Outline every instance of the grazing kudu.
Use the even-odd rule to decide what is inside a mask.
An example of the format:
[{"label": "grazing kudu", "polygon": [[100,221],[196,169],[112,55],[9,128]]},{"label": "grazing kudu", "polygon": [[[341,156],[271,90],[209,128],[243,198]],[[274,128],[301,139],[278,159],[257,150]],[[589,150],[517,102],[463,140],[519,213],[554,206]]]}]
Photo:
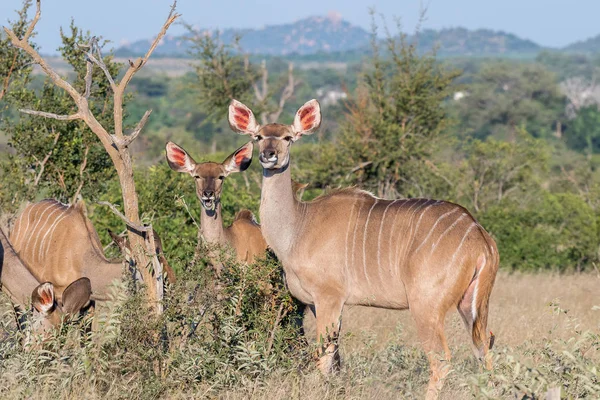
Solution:
[{"label": "grazing kudu", "polygon": [[259,144],[259,160],[263,168],[263,178],[260,211],[263,237],[282,263],[289,291],[299,300],[315,307],[317,336],[322,342],[318,367],[326,374],[338,365],[337,344],[342,309],[345,304],[371,306],[392,309],[410,309],[431,365],[431,375],[427,392],[427,398],[436,398],[448,369],[450,353],[444,332],[445,315],[456,306],[471,336],[475,354],[491,369],[491,360],[487,355],[491,342],[486,333],[489,300],[499,263],[499,255],[494,241],[466,209],[453,203],[422,198],[390,200],[379,199],[367,192],[353,188],[344,189],[320,197],[310,202],[297,201],[292,191],[290,169],[290,146],[304,135],[312,134],[321,124],[320,106],[316,100],[309,101],[298,110],[292,125],[272,124],[260,126],[249,108],[234,99],[229,108],[229,124],[234,131],[251,136]]},{"label": "grazing kudu", "polygon": [[205,240],[210,243],[230,246],[234,249],[238,260],[249,263],[253,262],[255,257],[264,255],[267,247],[265,241],[262,236],[260,226],[254,221],[252,213],[248,210],[242,210],[238,212],[233,223],[228,227],[223,226],[220,198],[224,179],[231,173],[245,171],[250,165],[252,160],[253,144],[249,142],[235,151],[221,163],[211,162],[197,163],[183,148],[172,142],[167,142],[166,147],[166,157],[171,170],[190,174],[195,180],[197,196],[201,203],[203,210],[201,214],[201,231]]},{"label": "grazing kudu", "polygon": [[40,282],[49,281],[54,283],[57,298],[61,300],[64,289],[73,281],[82,277],[89,277],[92,287],[92,299],[102,301],[108,299],[108,289],[113,282],[123,278],[123,264],[121,260],[112,262],[106,259],[97,233],[89,219],[83,201],[69,206],[52,199],[47,199],[27,206],[17,219],[10,236],[10,240],[19,256],[28,266],[33,274]]},{"label": "grazing kudu", "polygon": [[49,282],[40,283],[33,275],[18,256],[2,230],[0,228],[0,274],[3,291],[8,294],[12,301],[20,307],[28,304],[30,300],[34,309],[32,328],[34,332],[43,332],[60,324],[64,314],[76,314],[89,305],[91,293],[91,285],[88,278],[80,278],[68,285],[64,290],[61,303],[56,298],[53,284]]}]

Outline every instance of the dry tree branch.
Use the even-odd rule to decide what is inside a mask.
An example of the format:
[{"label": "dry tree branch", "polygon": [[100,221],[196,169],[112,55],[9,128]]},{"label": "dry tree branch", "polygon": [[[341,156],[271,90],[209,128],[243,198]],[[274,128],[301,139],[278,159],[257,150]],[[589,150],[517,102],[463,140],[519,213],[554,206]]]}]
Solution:
[{"label": "dry tree branch", "polygon": [[20,112],[26,114],[40,116],[47,118],[59,120],[64,121],[70,121],[83,119],[80,113],[76,113],[71,115],[61,115],[40,111],[25,109],[19,109]]},{"label": "dry tree branch", "polygon": [[84,184],[84,181],[83,174],[87,165],[88,155],[90,149],[90,145],[87,145],[84,152],[84,158],[79,170],[80,182],[76,191],[72,198],[71,202],[73,205],[76,201],[81,191]]},{"label": "dry tree branch", "polygon": [[296,82],[294,76],[293,72],[294,68],[293,63],[289,63],[288,70],[288,83],[284,88],[281,94],[277,110],[270,115],[270,122],[275,123],[279,118],[287,101],[293,96],[295,88],[300,84],[300,82]]},{"label": "dry tree branch", "polygon": [[143,129],[148,120],[150,115],[152,112],[152,110],[147,110],[141,119],[138,123],[136,127],[132,132],[131,134],[130,134],[120,141],[120,145],[124,147],[126,147],[130,145],[137,137]]},{"label": "dry tree branch", "polygon": [[[133,252],[133,257],[148,287],[148,296],[150,301],[156,304],[156,310],[160,312],[161,308],[160,302],[161,298],[156,296],[162,294],[162,288],[154,287],[158,280],[145,268],[155,261],[150,261],[146,251],[153,247],[153,243],[147,243],[147,228],[140,225],[139,202],[133,175],[133,160],[126,146],[139,135],[150,114],[149,110],[144,116],[130,136],[125,137],[123,133],[123,110],[124,94],[127,86],[137,71],[143,67],[166,33],[170,26],[180,15],[175,13],[176,0],[172,5],[168,16],[159,33],[144,56],[132,62],[120,82],[116,84],[104,64],[97,40],[94,38],[87,47],[86,90],[82,96],[67,80],[63,79],[31,45],[28,40],[40,17],[41,12],[40,0],[37,0],[37,13],[23,37],[19,38],[11,29],[3,27],[13,45],[27,53],[41,68],[56,86],[66,91],[76,104],[78,111],[74,115],[64,116],[40,111],[26,110],[22,111],[31,114],[61,120],[72,120],[81,119],[98,138],[114,164],[121,188],[125,215],[121,214],[114,206],[110,208],[125,221],[129,228],[129,237]],[[93,64],[100,66],[113,88],[113,118],[114,134],[112,134],[97,120],[89,106],[88,97],[91,92],[91,78],[93,70]],[[59,174],[60,185],[64,187],[64,179]]]},{"label": "dry tree branch", "polygon": [[19,52],[15,51],[12,62],[7,75],[4,80],[2,90],[0,90],[0,100],[4,97],[8,90],[9,85],[10,81],[10,78],[14,69],[16,65],[18,53]]},{"label": "dry tree branch", "polygon": [[109,207],[111,211],[125,223],[129,227],[141,233],[146,232],[151,228],[134,223],[131,221],[124,215],[119,211],[115,205],[109,202],[105,201],[98,201],[97,204]]},{"label": "dry tree branch", "polygon": [[58,141],[60,136],[60,130],[59,132],[55,134],[55,131],[53,126],[52,129],[52,133],[55,135],[54,138],[52,146],[50,150],[41,162],[39,162],[40,168],[40,169],[34,180],[34,186],[38,185],[41,178],[45,169],[45,166],[48,161],[53,153],[53,152]]}]

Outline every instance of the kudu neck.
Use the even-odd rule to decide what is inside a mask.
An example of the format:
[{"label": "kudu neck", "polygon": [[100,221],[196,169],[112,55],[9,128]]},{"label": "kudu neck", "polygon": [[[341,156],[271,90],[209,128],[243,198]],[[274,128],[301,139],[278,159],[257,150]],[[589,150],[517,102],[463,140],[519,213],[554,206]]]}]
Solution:
[{"label": "kudu neck", "polygon": [[267,243],[275,252],[280,258],[291,249],[294,239],[297,225],[300,220],[299,207],[301,203],[297,201],[293,193],[290,168],[288,163],[287,167],[277,170],[263,170],[263,180],[261,192],[261,197],[260,214],[262,231]]},{"label": "kudu neck", "polygon": [[201,220],[201,231],[205,240],[210,243],[214,243],[223,244],[225,239],[223,226],[221,204],[219,199],[215,205],[215,209],[211,211],[202,207]]},{"label": "kudu neck", "polygon": [[122,281],[123,277],[123,261],[110,261],[102,254],[98,254],[95,250],[89,252],[86,256],[82,272],[84,276],[89,278],[92,286],[92,299],[97,300],[107,300],[107,295],[111,285],[115,280]]}]

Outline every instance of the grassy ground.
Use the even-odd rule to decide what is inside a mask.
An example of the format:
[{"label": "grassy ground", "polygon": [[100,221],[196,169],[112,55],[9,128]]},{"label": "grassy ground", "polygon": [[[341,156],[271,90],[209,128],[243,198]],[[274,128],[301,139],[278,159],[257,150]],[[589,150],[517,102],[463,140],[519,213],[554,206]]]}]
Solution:
[{"label": "grassy ground", "polygon": [[[441,399],[457,399],[479,397],[506,398],[522,398],[531,388],[546,391],[532,367],[559,368],[563,361],[557,358],[562,351],[572,351],[582,336],[579,332],[590,331],[600,335],[600,275],[570,275],[564,276],[544,274],[528,275],[499,273],[490,304],[489,328],[495,333],[495,373],[504,375],[500,377],[481,375],[472,358],[468,335],[457,312],[449,313],[446,323],[447,336],[453,355],[453,371],[447,379]],[[245,388],[222,394],[223,398],[233,399],[252,398],[269,400],[295,398],[302,399],[355,399],[362,398],[393,399],[400,397],[419,397],[428,378],[427,362],[420,352],[415,328],[408,311],[396,311],[359,307],[348,307],[343,314],[341,352],[345,364],[340,375],[333,378],[326,384],[317,373],[298,374],[276,377],[250,392]],[[590,360],[600,365],[599,342],[585,344],[593,347],[583,349]],[[313,334],[314,317],[308,312],[305,324],[309,335]],[[560,382],[566,383],[567,376],[554,375],[556,381],[547,385],[553,387]]]},{"label": "grassy ground", "polygon": [[[428,363],[418,344],[410,313],[359,307],[352,307],[344,311],[341,350],[343,366],[339,374],[325,379],[300,355],[287,366],[278,362],[256,374],[236,375],[235,380],[198,379],[198,366],[211,362],[195,350],[182,347],[169,351],[158,377],[155,368],[132,367],[132,363],[143,363],[153,349],[151,343],[141,348],[120,348],[109,341],[102,346],[94,344],[67,346],[68,339],[60,339],[61,347],[40,352],[21,350],[12,343],[0,343],[4,352],[0,361],[0,398],[150,398],[291,399],[373,399],[421,398],[428,379]],[[481,371],[471,354],[467,333],[455,312],[448,315],[446,331],[453,354],[452,370],[441,395],[441,399],[499,398],[526,399],[543,398],[549,388],[561,387],[563,398],[600,398],[600,277],[592,274],[563,276],[544,274],[528,275],[500,273],[491,300],[490,327],[497,336],[494,350],[495,368],[492,373]],[[104,331],[114,336],[117,324],[136,324],[131,319],[106,325]],[[309,315],[304,322],[311,339],[314,322]],[[7,326],[12,315],[5,311],[2,323]],[[227,367],[219,366],[220,374],[227,373]],[[40,370],[40,377],[30,377]],[[137,335],[143,334],[143,325]]]}]

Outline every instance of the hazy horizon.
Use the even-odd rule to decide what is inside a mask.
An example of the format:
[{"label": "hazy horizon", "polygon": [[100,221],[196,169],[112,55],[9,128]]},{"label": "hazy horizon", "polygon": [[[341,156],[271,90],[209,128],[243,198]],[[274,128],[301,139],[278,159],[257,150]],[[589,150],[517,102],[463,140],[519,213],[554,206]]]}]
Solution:
[{"label": "hazy horizon", "polygon": [[[311,16],[324,16],[331,12],[339,14],[344,20],[368,30],[370,26],[369,8],[374,7],[378,13],[385,15],[390,25],[394,25],[393,17],[400,17],[404,31],[412,32],[419,20],[421,3],[426,4],[428,11],[421,28],[437,29],[455,27],[464,27],[472,30],[481,28],[505,31],[547,47],[559,47],[600,34],[600,29],[595,20],[595,16],[600,14],[600,1],[584,0],[569,4],[565,1],[555,0],[531,0],[527,2],[512,0],[485,4],[475,0],[456,0],[451,3],[438,0],[423,2],[416,0],[383,0],[367,2],[347,2],[340,0],[304,0],[302,8],[291,7],[289,3],[266,0],[258,0],[250,4],[241,0],[230,0],[225,8],[220,3],[200,4],[191,0],[178,0],[178,9],[183,21],[205,29],[254,28],[291,22]],[[115,48],[124,43],[151,38],[158,32],[168,12],[172,0],[105,0],[90,7],[77,0],[62,0],[60,8],[45,0],[42,4],[42,17],[37,27],[38,35],[35,40],[41,47],[43,53],[54,54],[60,43],[59,27],[67,28],[72,16],[78,26],[113,42]],[[16,18],[15,10],[21,7],[21,0],[4,0],[0,5],[0,21],[3,26],[7,20]],[[169,35],[183,34],[184,29],[180,24],[170,28]]]}]

